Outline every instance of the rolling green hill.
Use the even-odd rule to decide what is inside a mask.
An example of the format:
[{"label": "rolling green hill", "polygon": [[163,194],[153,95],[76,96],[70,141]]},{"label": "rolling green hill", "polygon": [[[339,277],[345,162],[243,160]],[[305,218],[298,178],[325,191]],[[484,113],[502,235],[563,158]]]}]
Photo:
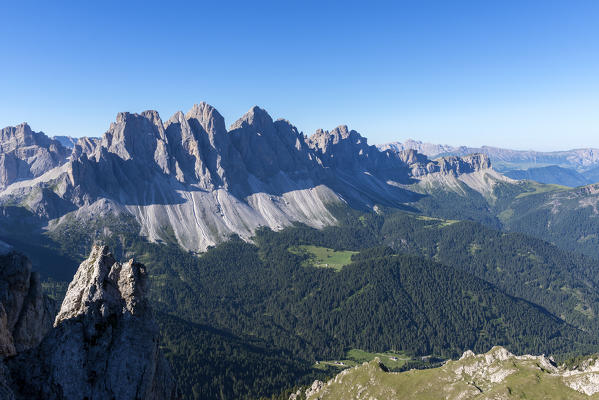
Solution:
[{"label": "rolling green hill", "polygon": [[468,220],[478,222],[493,228],[522,233],[547,241],[565,250],[577,252],[599,259],[599,188],[597,184],[573,188],[550,184],[542,184],[531,181],[507,181],[495,180],[486,182],[485,190],[477,191],[457,179],[453,179],[452,184],[440,183],[425,186],[420,184],[415,187],[426,195],[410,205],[424,215],[448,219]]}]

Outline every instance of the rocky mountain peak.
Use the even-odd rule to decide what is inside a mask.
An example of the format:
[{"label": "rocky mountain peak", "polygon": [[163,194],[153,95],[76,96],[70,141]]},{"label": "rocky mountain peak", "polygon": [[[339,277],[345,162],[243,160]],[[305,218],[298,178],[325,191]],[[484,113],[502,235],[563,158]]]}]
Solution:
[{"label": "rocky mountain peak", "polygon": [[330,153],[335,146],[341,145],[345,147],[356,146],[360,147],[361,149],[369,147],[367,141],[367,139],[354,130],[350,130],[346,125],[341,125],[330,131],[319,129],[311,136],[307,139],[311,147],[323,153],[323,154]]},{"label": "rocky mountain peak", "polygon": [[491,168],[491,163],[490,158],[485,154],[480,153],[476,154],[472,154],[461,157],[453,156],[442,157],[436,160],[439,167],[439,171],[442,173],[451,173],[455,175],[459,175],[465,173],[469,173]]},{"label": "rocky mountain peak", "polygon": [[250,110],[234,123],[231,125],[230,129],[231,131],[242,128],[245,128],[249,126],[253,126],[257,129],[273,125],[273,120],[267,111],[257,106],[253,106]]},{"label": "rocky mountain peak", "polygon": [[347,125],[339,125],[329,133],[338,143],[339,140],[346,139],[352,136],[359,138],[365,139],[355,131],[349,129]]},{"label": "rocky mountain peak", "polygon": [[211,136],[218,134],[226,134],[227,131],[224,119],[220,113],[212,106],[205,102],[202,102],[194,105],[185,115],[185,119],[189,121],[190,125],[194,126],[194,123],[198,125]]},{"label": "rocky mountain peak", "polygon": [[35,146],[48,147],[52,146],[57,147],[64,147],[59,142],[48,137],[42,132],[36,132],[32,130],[28,123],[24,122],[16,126],[3,128],[0,132],[0,152],[8,152],[20,148],[31,146]]},{"label": "rocky mountain peak", "polygon": [[145,170],[155,164],[164,172],[168,172],[168,160],[167,143],[164,126],[157,111],[143,111],[141,114],[125,112],[117,114],[116,122],[112,123],[109,129],[102,137],[101,144],[95,151],[95,158],[99,159],[104,151],[111,153],[126,161],[131,160],[139,165],[144,165]]},{"label": "rocky mountain peak", "polygon": [[51,139],[42,132],[34,132],[26,122],[13,127],[9,127],[3,128],[0,132],[0,189],[1,189],[16,181],[38,177],[49,170],[65,163],[70,154],[70,150],[62,145],[59,141]]},{"label": "rocky mountain peak", "polygon": [[14,146],[21,145],[28,145],[32,144],[33,138],[33,133],[29,125],[25,121],[17,126],[4,128],[0,133],[0,142],[3,151],[9,151],[8,145]]},{"label": "rocky mountain peak", "polygon": [[73,318],[83,314],[92,314],[99,313],[100,317],[105,317],[112,313],[118,313],[125,310],[132,314],[147,306],[145,297],[147,282],[146,272],[144,266],[131,260],[123,264],[116,261],[107,246],[94,246],[87,260],[82,263],[69,286],[61,307],[54,324],[56,326],[65,320]]},{"label": "rocky mountain peak", "polygon": [[419,163],[425,164],[429,161],[427,157],[413,149],[406,149],[398,152],[399,158],[404,162],[409,165]]},{"label": "rocky mountain peak", "polygon": [[367,139],[355,130],[351,130],[345,125],[340,125],[331,131],[317,130],[312,136],[308,138],[308,144],[319,156],[325,166],[335,168],[341,168],[345,170],[364,171],[368,171],[372,173],[384,172],[386,178],[401,180],[405,178],[405,173],[406,165],[395,152],[384,151],[380,151],[374,146],[368,145]]}]

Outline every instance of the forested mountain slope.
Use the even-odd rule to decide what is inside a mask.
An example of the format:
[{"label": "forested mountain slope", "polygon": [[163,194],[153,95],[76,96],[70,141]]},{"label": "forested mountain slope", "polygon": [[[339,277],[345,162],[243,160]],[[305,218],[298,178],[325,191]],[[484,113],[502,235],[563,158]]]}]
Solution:
[{"label": "forested mountain slope", "polygon": [[[595,287],[598,265],[594,260],[562,251],[547,243],[519,234],[506,234],[475,223],[434,219],[380,208],[378,214],[331,208],[340,225],[319,230],[300,224],[277,232],[265,228],[258,230],[252,245],[235,237],[198,257],[181,250],[173,240],[169,246],[150,243],[125,230],[111,229],[112,235],[99,238],[128,255],[134,255],[147,265],[152,282],[151,297],[157,310],[169,358],[179,370],[180,383],[191,399],[194,393],[213,396],[222,389],[232,398],[277,392],[297,384],[302,384],[325,373],[312,367],[315,360],[339,359],[352,347],[371,351],[402,350],[421,355],[455,356],[470,348],[480,352],[500,343],[515,353],[578,354],[596,351],[598,301]],[[310,253],[294,250],[302,245],[356,252],[342,268],[326,268],[327,261],[318,262]],[[192,366],[216,350],[222,346],[233,350],[229,360],[236,365],[260,365],[265,358],[281,368],[260,367],[255,373],[216,362],[213,368]],[[73,253],[88,240],[72,233],[58,238]],[[228,388],[235,381],[234,393]]]}]

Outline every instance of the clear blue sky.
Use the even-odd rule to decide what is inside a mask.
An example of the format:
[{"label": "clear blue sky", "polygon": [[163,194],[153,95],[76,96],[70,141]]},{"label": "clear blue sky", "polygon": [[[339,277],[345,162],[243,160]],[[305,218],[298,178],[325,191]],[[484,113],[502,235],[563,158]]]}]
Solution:
[{"label": "clear blue sky", "polygon": [[2,1],[0,5],[0,46],[3,56],[0,65],[0,127],[25,122],[51,135],[101,136],[119,111],[158,110],[165,121],[177,110],[187,111],[195,102],[206,101],[219,109],[229,125],[255,104],[266,108],[274,118],[287,118],[308,135],[318,128],[330,129],[344,123],[377,143],[412,138],[439,143],[547,149],[599,146],[599,1],[468,1],[324,2],[282,0],[270,2],[253,1],[239,2],[124,2],[99,1],[53,2]]}]

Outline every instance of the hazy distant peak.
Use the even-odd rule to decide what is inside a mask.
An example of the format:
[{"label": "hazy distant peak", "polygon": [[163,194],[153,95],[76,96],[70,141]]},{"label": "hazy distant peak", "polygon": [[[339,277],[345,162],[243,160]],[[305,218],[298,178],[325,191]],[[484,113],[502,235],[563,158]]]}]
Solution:
[{"label": "hazy distant peak", "polygon": [[73,137],[60,135],[62,136],[53,136],[53,139],[57,141],[62,145],[67,148],[71,149],[74,148],[75,144],[76,144],[78,139]]},{"label": "hazy distant peak", "polygon": [[16,126],[3,128],[0,132],[0,189],[18,180],[28,179],[39,176],[50,169],[60,165],[64,163],[69,155],[69,149],[64,146],[58,141],[50,138],[42,132],[34,132],[31,127],[25,122]]}]

